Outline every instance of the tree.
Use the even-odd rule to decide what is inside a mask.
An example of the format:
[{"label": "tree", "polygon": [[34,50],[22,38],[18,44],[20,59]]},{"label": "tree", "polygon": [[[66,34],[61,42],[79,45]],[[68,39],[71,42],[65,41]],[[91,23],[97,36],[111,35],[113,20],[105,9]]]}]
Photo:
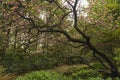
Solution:
[{"label": "tree", "polygon": [[[104,10],[102,11],[103,6],[102,6],[100,2],[98,7],[92,8],[92,5],[91,8],[85,11],[89,12],[87,17],[83,17],[86,15],[84,15],[85,13],[81,7],[80,2],[81,4],[82,0],[69,0],[71,1],[65,0],[65,3],[62,2],[58,0],[58,1],[55,0],[51,3],[46,2],[41,0],[31,0],[27,1],[19,0],[15,0],[13,1],[2,1],[3,6],[2,13],[4,10],[5,14],[1,16],[7,17],[5,16],[4,16],[6,14],[10,20],[4,19],[5,20],[8,22],[10,22],[6,25],[11,24],[12,28],[11,26],[10,30],[15,30],[10,32],[16,32],[16,30],[17,29],[13,27],[17,27],[18,29],[19,34],[21,34],[24,30],[24,35],[28,35],[26,36],[25,36],[27,40],[24,46],[28,49],[29,49],[30,45],[31,44],[39,39],[39,37],[38,36],[35,40],[35,35],[39,35],[45,33],[51,33],[51,36],[54,32],[56,35],[56,33],[62,36],[66,37],[66,38],[70,44],[74,45],[74,43],[76,43],[83,47],[88,49],[92,51],[92,53],[91,53],[101,64],[104,68],[104,71],[103,69],[101,70],[96,69],[95,67],[85,62],[85,64],[86,64],[100,72],[104,73],[112,77],[118,77],[120,76],[120,72],[118,71],[118,67],[113,57],[109,57],[108,53],[112,53],[111,52],[107,52],[107,54],[103,49],[103,51],[95,46],[93,40],[97,40],[97,37],[101,38],[102,37],[103,39],[104,35],[102,31],[102,33],[98,33],[98,36],[96,35],[94,31],[99,31],[104,30],[104,31],[109,30],[115,26],[111,15],[105,16],[108,12]],[[20,36],[17,36],[18,33],[14,33],[15,39],[15,44],[13,45],[16,45],[16,38]],[[109,21],[110,21],[111,26],[107,28],[106,27],[104,28]],[[98,28],[96,27],[94,28],[96,25],[101,27],[102,25],[102,29],[98,27],[99,29],[100,30],[95,30]],[[101,10],[99,12],[105,13],[103,15],[99,14],[97,9]],[[90,9],[93,9],[93,12],[92,13]],[[84,59],[80,57],[83,61],[84,61]],[[117,20],[116,18],[116,21],[119,21],[119,19]],[[6,10],[8,11],[6,13],[5,9]],[[105,24],[105,25],[103,24],[104,22]],[[34,29],[35,31],[35,32],[33,31]],[[74,30],[73,31],[73,32],[70,31]],[[31,1],[32,3],[29,2]]]}]

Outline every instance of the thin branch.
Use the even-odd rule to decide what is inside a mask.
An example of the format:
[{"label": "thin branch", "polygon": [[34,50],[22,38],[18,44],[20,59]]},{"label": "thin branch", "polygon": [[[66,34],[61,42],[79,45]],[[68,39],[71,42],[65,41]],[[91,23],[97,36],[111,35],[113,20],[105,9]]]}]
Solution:
[{"label": "thin branch", "polygon": [[57,1],[54,1],[54,2],[58,7],[60,9],[65,13],[65,10],[61,7]]},{"label": "thin branch", "polygon": [[64,34],[62,35],[66,36],[66,38],[70,41],[78,43],[84,43],[85,45],[85,41],[82,41],[82,40],[71,37],[66,31],[62,30],[52,30],[54,29],[50,30],[40,30],[39,28],[39,32],[43,32],[41,33],[48,32],[54,32]]},{"label": "thin branch", "polygon": [[105,64],[104,63],[102,60],[97,57],[94,51],[93,50],[93,55],[103,66],[107,69],[109,69],[109,67]]},{"label": "thin branch", "polygon": [[16,10],[16,13],[21,17],[24,19],[28,20],[28,21],[32,26],[36,26],[34,20],[32,18],[28,17],[26,17]]},{"label": "thin branch", "polygon": [[74,46],[74,45],[67,42],[61,41],[59,40],[57,41],[66,45],[68,45],[74,48],[79,48],[85,45],[82,44],[77,46]]},{"label": "thin branch", "polygon": [[98,69],[95,67],[91,65],[87,62],[86,62],[84,58],[83,60],[83,58],[79,56],[79,57],[83,63],[91,68],[95,69],[97,72],[103,72],[107,74],[109,74],[109,72],[105,70],[102,70]]},{"label": "thin branch", "polygon": [[78,22],[77,24],[78,20],[77,17],[78,19],[76,7],[77,7],[78,0],[76,0],[74,5],[73,8],[74,21],[74,27],[85,39],[89,39],[89,37],[82,32],[78,27]]},{"label": "thin branch", "polygon": [[73,9],[74,6],[67,0],[66,1]]}]

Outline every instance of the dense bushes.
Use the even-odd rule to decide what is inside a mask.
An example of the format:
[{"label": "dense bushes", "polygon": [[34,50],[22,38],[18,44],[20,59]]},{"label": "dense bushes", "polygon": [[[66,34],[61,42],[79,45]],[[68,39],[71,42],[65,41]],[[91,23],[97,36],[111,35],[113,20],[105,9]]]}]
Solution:
[{"label": "dense bushes", "polygon": [[6,67],[6,72],[22,73],[24,73],[29,72],[35,70],[48,69],[52,67],[57,65],[59,60],[55,60],[59,58],[52,57],[47,54],[36,54],[32,55],[34,54],[30,55],[26,54],[12,53],[7,53],[4,58],[5,59],[1,61],[3,62],[0,62],[4,67],[5,69]]},{"label": "dense bushes", "polygon": [[69,49],[64,49],[66,50],[65,54],[62,49],[61,51],[61,47],[53,47],[48,49],[51,49],[45,53],[40,52],[42,53],[27,54],[29,53],[20,52],[20,51],[15,53],[13,50],[9,51],[6,52],[4,58],[2,58],[2,62],[0,62],[1,66],[2,64],[5,69],[6,67],[6,72],[10,72],[21,73],[32,72],[30,71],[45,69],[49,69],[53,67],[58,66],[62,64],[78,64],[79,62],[79,60],[75,58],[75,60],[69,57],[72,57],[68,55],[72,53],[67,50]]},{"label": "dense bushes", "polygon": [[[76,72],[71,75],[71,79],[74,80],[113,80],[113,79],[109,77],[105,78],[95,70],[90,69],[86,69],[82,70],[84,69],[81,70]],[[114,78],[114,80],[120,80],[120,78]]]},{"label": "dense bushes", "polygon": [[[16,80],[103,80],[103,78],[102,77],[98,77],[95,71],[91,70],[82,70],[78,72],[73,74],[74,75],[70,76],[69,77],[62,74],[50,71],[38,71],[26,74],[26,75],[18,77]],[[108,79],[104,79],[107,80],[113,80],[110,78],[106,78]],[[114,79],[116,80],[120,80],[119,78]]]},{"label": "dense bushes", "polygon": [[36,72],[29,73],[22,77],[21,76],[16,79],[17,80],[69,80],[71,79],[67,77],[62,75],[62,74],[57,73],[50,71],[39,71],[41,72],[38,71]]},{"label": "dense bushes", "polygon": [[72,74],[72,78],[76,80],[80,79],[78,78],[87,79],[85,78],[89,79],[90,77],[94,77],[94,78],[100,75],[99,74],[99,73],[94,70],[90,69],[84,69],[86,70],[81,70],[76,72]]}]

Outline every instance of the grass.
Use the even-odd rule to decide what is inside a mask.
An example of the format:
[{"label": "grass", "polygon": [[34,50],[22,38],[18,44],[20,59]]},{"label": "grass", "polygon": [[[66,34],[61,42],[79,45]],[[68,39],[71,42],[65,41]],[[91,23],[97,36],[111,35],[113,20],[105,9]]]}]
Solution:
[{"label": "grass", "polygon": [[[56,67],[50,70],[57,72],[69,75],[69,74],[73,74],[72,73],[84,68],[87,68],[88,66],[81,64],[83,65],[80,64],[76,65],[63,65]],[[11,80],[15,79],[18,75],[12,74],[6,74],[1,72],[4,71],[4,68],[0,66],[0,80]]]},{"label": "grass", "polygon": [[56,67],[50,70],[52,70],[56,72],[62,73],[68,75],[73,74],[71,73],[81,70],[79,69],[83,69],[88,68],[88,66],[83,64],[81,65],[82,64],[79,64],[75,65],[63,65]]}]

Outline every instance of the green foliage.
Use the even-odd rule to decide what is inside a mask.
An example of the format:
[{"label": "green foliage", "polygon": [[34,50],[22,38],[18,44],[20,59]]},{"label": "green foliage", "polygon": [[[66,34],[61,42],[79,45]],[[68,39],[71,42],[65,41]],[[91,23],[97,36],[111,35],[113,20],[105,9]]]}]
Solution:
[{"label": "green foliage", "polygon": [[1,64],[6,68],[6,72],[11,72],[20,73],[24,73],[35,70],[48,69],[52,67],[57,65],[59,63],[56,61],[59,61],[55,59],[58,59],[54,57],[50,58],[52,57],[46,54],[47,55],[40,54],[36,54],[32,55],[24,54],[16,53],[10,52],[12,53],[7,53],[3,59],[5,60],[2,60]]},{"label": "green foliage", "polygon": [[[111,78],[104,79],[100,77],[95,77],[97,78],[92,77],[87,80],[113,80]],[[114,80],[120,80],[120,78],[115,78]]]},{"label": "green foliage", "polygon": [[[104,79],[102,75],[100,75],[97,71],[90,69],[83,69],[85,70],[81,70],[75,73],[74,73],[71,75],[72,79],[73,80],[112,80],[112,79],[108,77],[105,79]],[[120,80],[120,78],[116,78],[113,80]]]},{"label": "green foliage", "polygon": [[96,62],[95,62],[91,65],[99,69],[103,68],[104,67],[100,64],[102,63]]},{"label": "green foliage", "polygon": [[65,77],[67,76],[64,76],[61,74],[50,71],[39,71],[35,72],[29,73],[22,77],[22,76],[19,77],[15,80],[70,80],[72,79]]},{"label": "green foliage", "polygon": [[112,0],[113,1],[108,1],[107,5],[106,6],[109,10],[111,14],[112,12],[113,17],[114,15],[114,20],[116,20],[120,15],[120,7],[119,2]]},{"label": "green foliage", "polygon": [[[114,32],[111,32],[114,30],[110,30],[115,26],[115,28],[114,29],[120,26],[120,25],[114,25],[116,24],[120,24],[118,19],[117,21],[117,19],[120,15],[120,5],[116,2],[112,2],[104,3],[103,1],[99,0],[96,2],[98,5],[95,4],[95,6],[93,9],[89,9],[86,11],[88,15],[82,19],[78,14],[78,18],[76,18],[78,21],[79,25],[75,25],[81,30],[75,31],[78,29],[74,29],[72,20],[67,20],[76,15],[69,14],[71,15],[64,14],[64,12],[67,13],[68,11],[73,12],[74,9],[67,8],[67,6],[62,5],[64,4],[59,4],[59,2],[55,1],[55,3],[51,3],[51,4],[43,0],[24,0],[26,1],[20,0],[21,1],[15,0],[11,1],[11,0],[2,1],[2,2],[5,6],[0,5],[1,12],[0,17],[1,28],[2,28],[0,32],[4,32],[4,35],[0,34],[0,47],[5,49],[0,49],[0,53],[2,50],[5,54],[4,58],[2,59],[0,63],[5,67],[7,72],[11,72],[22,73],[29,72],[35,70],[48,69],[54,66],[59,65],[62,63],[69,64],[76,64],[80,63],[79,59],[75,59],[69,58],[69,55],[75,56],[84,53],[83,59],[85,60],[87,58],[86,62],[92,60],[90,57],[92,53],[89,51],[84,49],[83,50],[79,48],[79,50],[75,49],[74,49],[69,46],[60,45],[56,44],[58,40],[63,40],[71,43],[71,44],[79,46],[81,45],[74,43],[75,42],[81,43],[81,40],[85,41],[82,45],[83,47],[84,45],[86,49],[88,48],[86,46],[90,47],[86,40],[80,37],[85,34],[90,37],[90,41],[94,46],[95,40],[97,46],[101,47],[102,48],[94,47],[90,49],[98,49],[97,53],[98,52],[100,51],[104,53],[105,48],[102,47],[106,47],[105,45],[101,46],[99,45],[106,43],[106,45],[111,47],[106,53],[111,53],[113,52],[109,50],[113,50],[116,46],[120,40],[119,33],[120,35],[120,31],[119,29]],[[100,75],[95,71],[90,69],[89,69],[85,70],[81,70],[77,72],[72,74],[73,79],[77,80],[89,78],[89,79],[98,80],[102,78],[96,77]],[[37,73],[33,73],[26,75],[26,76],[32,80],[33,80],[33,78],[49,80],[53,80],[54,78],[54,74],[51,75],[52,72],[35,72]],[[68,37],[68,41],[63,37],[65,36],[57,34],[56,36],[50,37],[51,34],[45,36],[46,38],[43,37],[44,35],[40,35],[42,29],[44,33],[44,29],[50,31],[48,30],[56,29],[60,29],[60,34],[63,28],[63,34],[65,35],[67,32],[70,36],[70,42],[69,40],[69,36]],[[44,40],[48,47],[42,48],[43,47],[38,48],[39,44],[44,44]],[[39,53],[41,54],[34,54],[35,51],[38,52],[41,50],[45,51],[45,48],[46,48],[45,54]],[[102,69],[101,65],[97,63],[96,63],[92,65],[96,67]],[[56,73],[55,78],[57,80],[59,76],[61,80],[64,80],[62,76],[58,75]],[[115,56],[114,59],[119,62],[120,61],[119,57]],[[105,57],[100,56],[100,60],[107,60],[103,58]],[[101,39],[99,44],[97,45],[98,41],[97,41],[99,37]],[[18,50],[17,51],[18,46],[22,46],[24,47]],[[15,51],[11,48],[13,44]],[[110,44],[114,44],[114,46],[112,45],[107,44],[108,41]],[[108,55],[108,59],[110,58],[114,58]],[[47,78],[42,76],[47,74]],[[7,51],[8,47],[11,50]],[[19,13],[15,14],[17,10]],[[57,38],[52,40],[51,38],[55,38],[53,37]],[[33,54],[27,54],[27,52],[31,53]],[[84,13],[83,9],[81,13]],[[87,27],[85,29],[85,31],[83,27]],[[63,60],[62,57],[66,57]],[[27,80],[27,77],[23,79]],[[91,78],[91,77],[95,77],[96,78]],[[89,10],[93,10],[89,12]],[[35,29],[35,32],[34,30],[30,29]],[[64,30],[66,31],[64,34]],[[16,49],[15,47],[14,45],[16,45]],[[80,32],[83,31],[83,33]],[[1,46],[2,43],[3,46]],[[115,0],[110,0],[113,1]],[[114,21],[113,19],[114,16]],[[77,22],[76,20],[75,23]],[[99,27],[98,29],[96,28]],[[106,32],[105,34],[103,33]],[[91,39],[93,38],[94,40]],[[69,60],[66,59],[68,58]]]},{"label": "green foliage", "polygon": [[102,78],[100,77],[95,77],[97,78],[92,77],[88,79],[91,80],[102,80]]},{"label": "green foliage", "polygon": [[119,5],[118,4],[114,2],[115,3],[109,3],[106,5],[109,9],[114,10],[112,9],[117,9]]},{"label": "green foliage", "polygon": [[[84,76],[85,78],[81,78],[80,75],[77,75],[75,79],[75,77],[72,76],[74,75],[70,76],[69,77],[69,78],[66,76],[62,74],[51,71],[38,71],[29,73],[23,76],[20,76],[14,80],[103,80],[103,79],[103,78],[96,75],[96,74],[95,74],[97,72],[93,71],[85,70],[87,71],[83,71],[80,72],[81,76],[83,76],[82,74],[82,72],[83,72],[83,74],[87,74],[85,75]],[[92,76],[90,77],[86,76],[89,72],[90,75],[91,74],[93,74],[97,76],[93,76],[92,78]],[[110,78],[106,78],[108,79],[104,79],[104,80],[113,80]],[[114,80],[119,80],[119,78],[115,78]]]},{"label": "green foliage", "polygon": [[117,48],[114,50],[116,54],[115,53],[114,59],[119,66],[120,64],[120,53],[119,55],[120,51],[120,48]]},{"label": "green foliage", "polygon": [[117,46],[119,45],[120,35],[119,37],[120,33],[120,28],[115,29],[117,30],[109,31],[104,31],[103,35],[104,33],[104,38],[101,39],[102,42],[114,44]]},{"label": "green foliage", "polygon": [[72,74],[72,78],[76,80],[79,80],[79,78],[85,79],[89,78],[88,79],[91,77],[97,77],[99,75],[98,72],[94,71],[96,70],[88,69],[84,69],[86,70],[81,70],[77,72]]}]

